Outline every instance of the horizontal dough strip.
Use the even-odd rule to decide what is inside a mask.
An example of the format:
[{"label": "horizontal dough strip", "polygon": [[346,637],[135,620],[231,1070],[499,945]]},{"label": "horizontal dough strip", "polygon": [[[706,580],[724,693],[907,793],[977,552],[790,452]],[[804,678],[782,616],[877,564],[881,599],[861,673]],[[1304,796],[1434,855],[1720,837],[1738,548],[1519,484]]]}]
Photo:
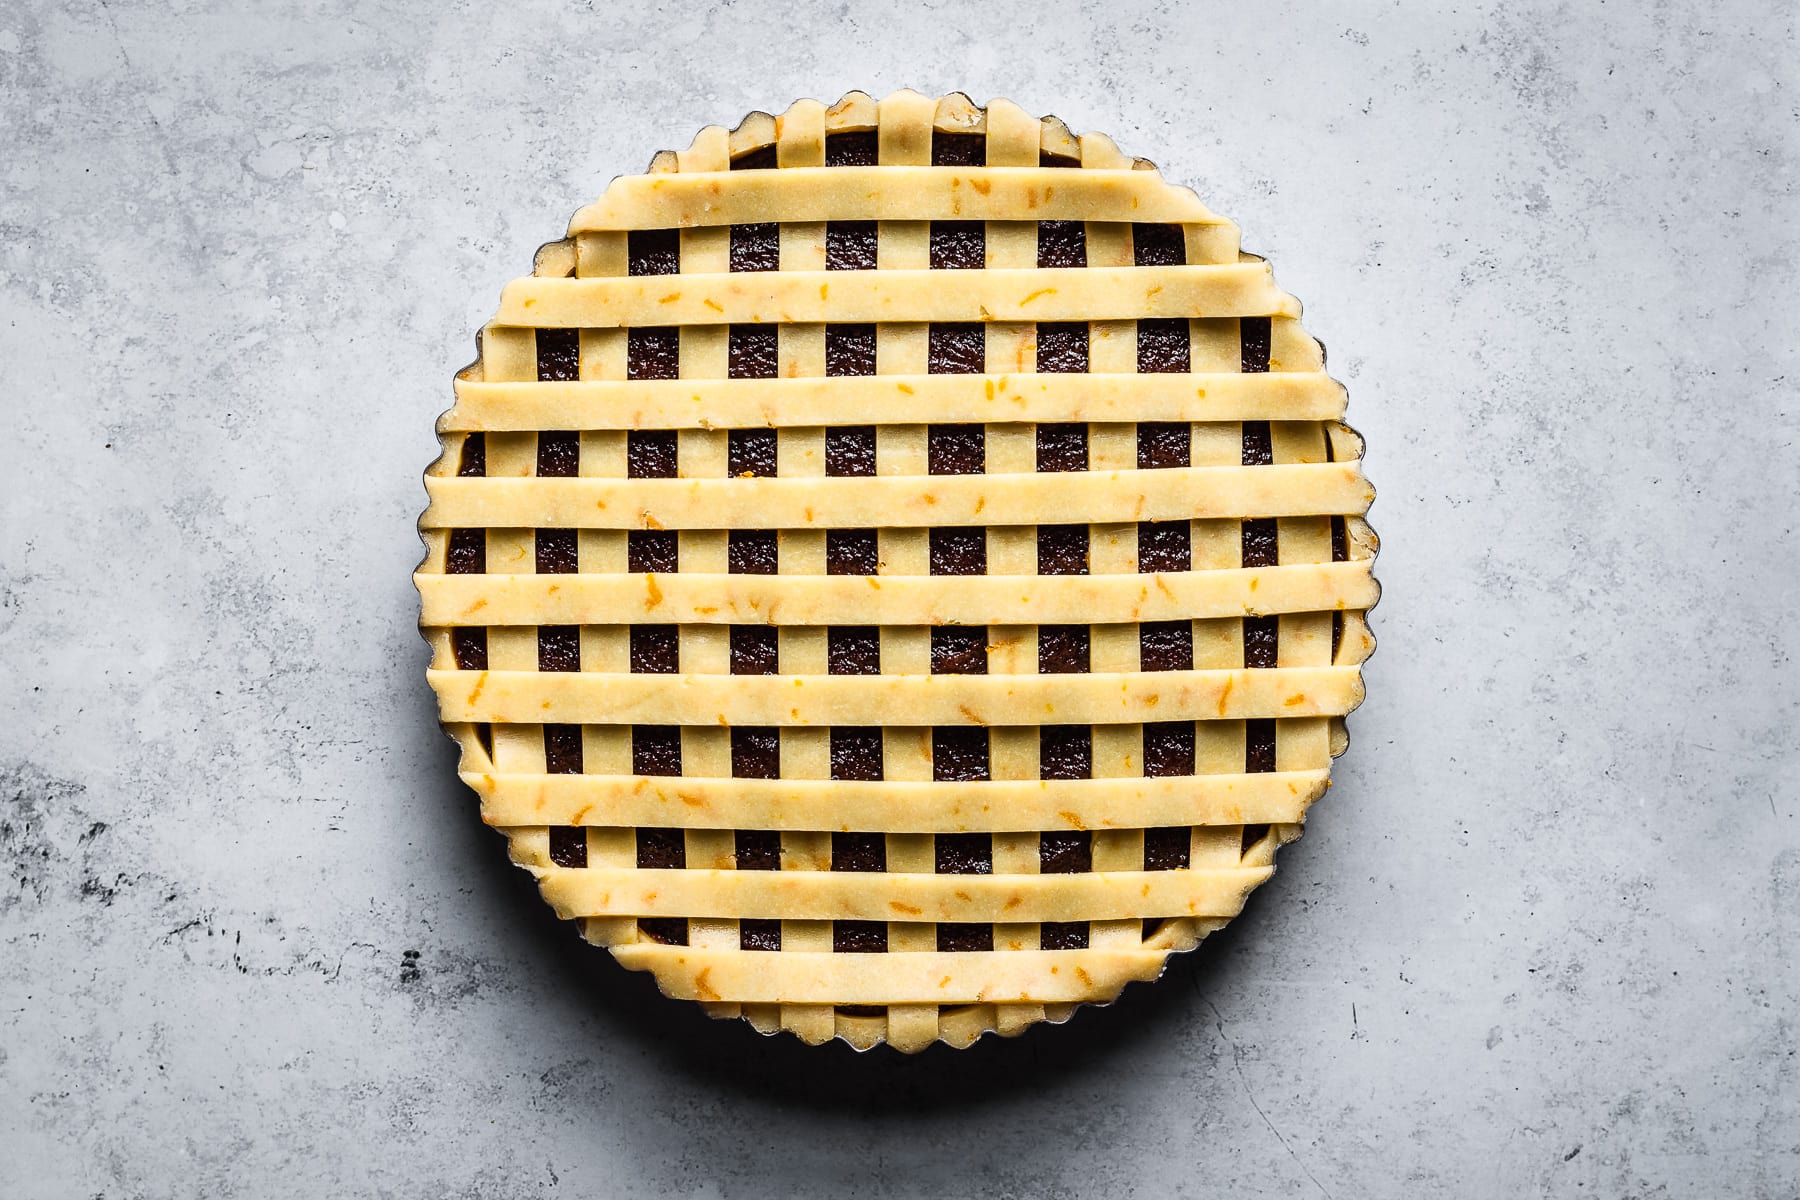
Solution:
[{"label": "horizontal dough strip", "polygon": [[563,919],[594,916],[839,920],[958,923],[1020,922],[1024,923],[1166,918],[1179,916],[1232,917],[1241,911],[1246,895],[1273,873],[1269,867],[997,875],[877,872],[547,867],[535,869],[543,896]]},{"label": "horizontal dough strip", "polygon": [[642,942],[612,946],[612,953],[627,969],[652,971],[665,995],[678,999],[756,1003],[896,1004],[1041,1003],[1100,1001],[1114,999],[1128,982],[1154,980],[1162,971],[1166,950],[1083,950],[865,954],[806,951],[774,952],[706,949]]},{"label": "horizontal dough strip", "polygon": [[858,167],[795,167],[776,170],[686,172],[623,177],[614,181],[597,201],[579,210],[570,222],[569,235],[592,232],[759,223],[841,220],[1060,220],[1210,224],[1230,223],[1210,211],[1191,190],[1171,185],[1154,171],[1007,167],[862,166]]},{"label": "horizontal dough strip", "polygon": [[847,477],[707,478],[682,479],[425,477],[431,504],[420,521],[423,528],[756,529],[987,526],[1362,514],[1374,493],[1355,462],[1081,472]]},{"label": "horizontal dough strip", "polygon": [[1345,413],[1345,389],[1323,372],[1137,374],[889,375],[708,380],[603,380],[536,382],[455,381],[457,404],[439,420],[439,431],[499,431],[810,427],[845,424],[924,424],[936,422],[1142,422],[1147,421],[1336,420]]},{"label": "horizontal dough strip", "polygon": [[1298,823],[1329,786],[1327,769],[1246,774],[1056,780],[1007,780],[978,782],[866,781],[581,775],[462,774],[462,779],[481,797],[483,821],[498,828],[536,825],[916,833],[1011,832]]},{"label": "horizontal dough strip", "polygon": [[627,623],[830,625],[852,617],[860,624],[899,625],[1090,624],[1200,619],[1368,609],[1379,597],[1368,560],[1170,573],[1089,575],[883,576],[676,574],[417,575],[424,626],[499,626]]},{"label": "horizontal dough strip", "polygon": [[1361,702],[1363,689],[1358,667],[1293,667],[1128,673],[1022,675],[735,675],[506,671],[428,671],[445,722],[644,724],[712,726],[921,726],[1131,723],[1145,721],[1343,716]]},{"label": "horizontal dough strip", "polygon": [[1275,286],[1266,261],[1221,265],[957,270],[791,271],[575,278],[525,277],[506,284],[495,323],[502,326],[618,328],[739,323],[1071,321],[1196,317],[1299,316],[1299,302]]}]

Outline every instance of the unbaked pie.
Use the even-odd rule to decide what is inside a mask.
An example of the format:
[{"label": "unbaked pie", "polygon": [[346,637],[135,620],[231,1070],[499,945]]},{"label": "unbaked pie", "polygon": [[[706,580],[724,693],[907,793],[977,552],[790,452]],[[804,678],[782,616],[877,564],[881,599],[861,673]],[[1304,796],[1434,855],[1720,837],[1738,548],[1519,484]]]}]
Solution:
[{"label": "unbaked pie", "polygon": [[965,1045],[1111,999],[1235,916],[1326,787],[1372,644],[1363,615],[1377,598],[1360,438],[1340,421],[1346,398],[1263,259],[1239,252],[1237,228],[1107,140],[996,102],[902,92],[755,114],[614,183],[508,287],[439,427],[444,454],[428,471],[427,557],[417,574],[442,721],[462,747],[461,773],[557,913],[672,996],[813,1042]]}]

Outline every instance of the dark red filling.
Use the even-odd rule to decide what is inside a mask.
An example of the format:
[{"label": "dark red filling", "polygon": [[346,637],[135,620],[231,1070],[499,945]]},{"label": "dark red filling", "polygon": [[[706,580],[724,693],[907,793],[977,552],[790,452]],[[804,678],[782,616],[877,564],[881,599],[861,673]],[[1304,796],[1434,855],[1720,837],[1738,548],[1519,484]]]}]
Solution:
[{"label": "dark red filling", "polygon": [[452,651],[458,670],[488,670],[488,648],[487,629],[483,627],[458,627],[451,630]]},{"label": "dark red filling", "polygon": [[679,945],[686,945],[688,940],[688,924],[686,918],[644,918],[639,921],[639,927],[643,934],[651,940],[662,944]]},{"label": "dark red filling", "polygon": [[1244,567],[1266,567],[1278,565],[1278,528],[1275,518],[1246,519],[1242,524],[1241,541],[1241,562]]},{"label": "dark red filling", "polygon": [[833,377],[875,375],[877,366],[875,325],[869,324],[827,324],[826,329],[826,376]]},{"label": "dark red filling", "polygon": [[1246,772],[1271,772],[1275,771],[1276,722],[1272,719],[1254,719],[1246,721]]},{"label": "dark red filling", "polygon": [[1145,373],[1186,372],[1190,370],[1190,338],[1188,321],[1180,318],[1166,319],[1144,319],[1137,322],[1137,340],[1138,372]]},{"label": "dark red filling", "polygon": [[874,130],[827,133],[825,140],[826,166],[867,166],[878,165],[878,136]]},{"label": "dark red filling", "polygon": [[728,535],[728,573],[770,575],[777,574],[779,561],[778,535],[773,531],[733,530]]},{"label": "dark red filling", "polygon": [[992,858],[992,836],[984,833],[940,834],[934,838],[935,870],[941,874],[991,874],[993,869]]},{"label": "dark red filling", "polygon": [[728,473],[733,477],[756,476],[771,477],[777,475],[777,435],[773,429],[734,429],[728,433]]},{"label": "dark red filling", "polygon": [[538,435],[536,474],[540,477],[574,477],[579,474],[580,452],[579,434],[571,431],[545,431]]},{"label": "dark red filling", "polygon": [[1063,673],[1085,673],[1089,671],[1090,653],[1090,628],[1085,625],[1049,625],[1038,628],[1038,669],[1040,674]]},{"label": "dark red filling", "polygon": [[777,165],[777,148],[773,143],[744,152],[731,160],[730,166],[731,170],[754,169],[775,169]]},{"label": "dark red filling", "polygon": [[543,672],[578,672],[581,666],[579,626],[539,626],[538,631],[538,671]]},{"label": "dark red filling", "polygon": [[1039,424],[1036,428],[1036,470],[1040,472],[1061,472],[1084,471],[1088,469],[1087,427],[1084,423],[1068,424]]},{"label": "dark red filling", "polygon": [[1241,855],[1248,852],[1255,844],[1259,842],[1269,833],[1271,826],[1266,824],[1243,825],[1241,834],[1240,851]]},{"label": "dark red filling", "polygon": [[1185,236],[1182,226],[1170,224],[1137,224],[1133,226],[1134,262],[1136,266],[1185,265]]},{"label": "dark red filling", "polygon": [[985,266],[985,225],[979,221],[934,221],[930,223],[929,242],[929,264],[932,269],[980,269]]},{"label": "dark red filling", "polygon": [[771,222],[730,226],[730,233],[728,266],[731,272],[773,271],[779,269],[780,252],[779,243],[779,224]]},{"label": "dark red filling", "polygon": [[748,951],[767,951],[772,952],[781,950],[781,924],[779,920],[771,919],[745,919],[740,921],[740,949]]},{"label": "dark red filling", "polygon": [[825,469],[828,477],[875,476],[877,467],[876,444],[876,433],[873,426],[854,426],[827,428],[825,442]]},{"label": "dark red filling", "polygon": [[872,529],[827,530],[826,540],[827,573],[831,575],[874,575],[878,573],[879,561],[877,533]]},{"label": "dark red filling", "polygon": [[679,329],[675,327],[632,328],[627,334],[627,374],[629,379],[674,379],[679,377]]},{"label": "dark red filling", "polygon": [[1140,670],[1147,671],[1193,670],[1192,621],[1145,622],[1139,626],[1140,646]]},{"label": "dark red filling", "polygon": [[539,381],[571,381],[579,378],[579,330],[572,328],[539,328],[536,332],[536,357],[537,377]]},{"label": "dark red filling", "polygon": [[584,868],[588,865],[585,829],[580,827],[551,826],[548,830],[549,838],[549,855],[554,865],[567,868]]},{"label": "dark red filling", "polygon": [[968,924],[940,923],[936,928],[937,948],[939,952],[986,952],[993,950],[993,930],[990,924]]},{"label": "dark red filling", "polygon": [[1042,575],[1087,575],[1089,570],[1089,531],[1086,525],[1040,525],[1037,530],[1037,574]]},{"label": "dark red filling", "polygon": [[549,855],[554,865],[566,868],[585,868],[588,864],[585,829],[580,827],[550,826],[549,831]]},{"label": "dark red filling", "polygon": [[1192,563],[1191,542],[1191,526],[1185,521],[1147,522],[1138,524],[1138,568],[1141,573],[1190,571]]},{"label": "dark red filling", "polygon": [[686,865],[685,856],[685,832],[676,828],[639,828],[636,833],[636,862],[639,869],[684,869]]},{"label": "dark red filling", "polygon": [[1195,725],[1191,722],[1146,723],[1143,733],[1143,751],[1144,771],[1145,777],[1164,777],[1193,775],[1195,766]]},{"label": "dark red filling", "polygon": [[576,573],[578,569],[578,540],[577,531],[572,529],[538,529],[535,538],[535,568],[537,574],[557,574]]},{"label": "dark red filling", "polygon": [[446,574],[485,574],[485,559],[486,529],[452,529],[449,538],[446,557]]},{"label": "dark red filling", "polygon": [[1079,157],[1073,156],[1054,154],[1040,150],[1039,167],[1064,168],[1079,168],[1081,164]]},{"label": "dark red filling", "polygon": [[928,372],[933,374],[948,373],[982,373],[985,369],[985,333],[980,323],[932,323],[928,331]]},{"label": "dark red filling", "polygon": [[932,730],[933,781],[941,782],[983,781],[990,779],[990,754],[988,732],[986,728],[940,727]]},{"label": "dark red filling", "polygon": [[728,342],[728,377],[733,378],[775,378],[779,371],[779,340],[777,327],[770,325],[748,324],[732,324],[729,329]]},{"label": "dark red filling", "polygon": [[679,229],[661,230],[636,230],[628,233],[628,275],[635,276],[677,274],[680,270],[680,246]]},{"label": "dark red filling", "polygon": [[1171,870],[1189,867],[1191,844],[1191,829],[1187,827],[1149,828],[1145,831],[1144,870]]},{"label": "dark red filling", "polygon": [[678,626],[637,624],[630,627],[630,670],[634,673],[676,673],[679,668],[679,641]]},{"label": "dark red filling", "polygon": [[1241,369],[1243,373],[1256,373],[1267,372],[1270,368],[1271,319],[1267,317],[1246,317],[1240,319]]},{"label": "dark red filling", "polygon": [[877,223],[872,221],[833,221],[826,224],[826,270],[875,270],[878,264],[878,238]]},{"label": "dark red filling", "polygon": [[1187,467],[1191,462],[1191,427],[1186,423],[1158,422],[1154,423],[1140,423],[1137,428],[1137,469],[1161,469]]},{"label": "dark red filling", "polygon": [[485,476],[486,457],[485,452],[485,433],[476,432],[466,435],[462,448],[457,474],[462,477],[480,477]]},{"label": "dark red filling", "polygon": [[780,870],[780,835],[774,831],[737,831],[735,835],[735,865],[738,870]]},{"label": "dark red filling", "polygon": [[[587,863],[587,830],[576,826],[551,826],[551,861],[559,867],[585,867]],[[559,772],[553,767],[550,774],[581,774],[580,745],[580,729],[571,725],[560,725],[560,727],[545,727],[544,752],[551,750],[548,733],[552,729],[576,729],[576,765],[571,772]]]},{"label": "dark red filling", "polygon": [[1243,619],[1244,655],[1246,668],[1274,668],[1277,664],[1279,641],[1279,625],[1277,616],[1247,617]]},{"label": "dark red filling", "polygon": [[1086,873],[1092,870],[1091,834],[1086,831],[1043,832],[1040,836],[1040,874]]},{"label": "dark red filling", "polygon": [[979,133],[952,133],[934,130],[932,140],[932,166],[984,166],[986,161],[986,136]]},{"label": "dark red filling", "polygon": [[778,729],[772,727],[735,727],[730,732],[732,776],[736,778],[778,778],[780,765],[780,742]]},{"label": "dark red filling", "polygon": [[1085,373],[1089,367],[1089,326],[1085,323],[1045,323],[1037,325],[1036,365],[1039,373]]},{"label": "dark red filling", "polygon": [[[834,921],[833,926],[833,951],[839,953],[885,953],[887,949],[887,927],[885,922],[855,921]],[[880,1008],[870,1008],[865,1012],[857,1015],[879,1015]]]},{"label": "dark red filling", "polygon": [[582,726],[569,724],[547,724],[543,727],[546,759],[546,770],[548,774],[580,774],[583,770]]},{"label": "dark red filling", "polygon": [[1037,254],[1037,266],[1041,268],[1078,268],[1087,266],[1085,223],[1078,221],[1040,221],[1038,225]]},{"label": "dark red filling", "polygon": [[928,430],[927,451],[927,465],[929,474],[979,474],[985,471],[985,431],[982,425],[931,425]]},{"label": "dark red filling", "polygon": [[674,431],[630,431],[627,438],[627,456],[628,478],[672,478],[678,475],[678,440]]},{"label": "dark red filling", "polygon": [[1273,461],[1271,432],[1269,422],[1264,421],[1243,422],[1241,462],[1245,466],[1271,465]]},{"label": "dark red filling", "polygon": [[778,630],[768,626],[732,626],[729,636],[730,673],[734,675],[770,675],[778,673]]},{"label": "dark red filling", "polygon": [[879,675],[881,671],[881,660],[879,630],[873,626],[830,626],[827,633],[828,673],[836,675]]},{"label": "dark red filling", "polygon": [[878,833],[838,832],[832,834],[832,851],[831,870],[839,872],[884,872],[886,868],[886,848],[885,835]]},{"label": "dark red filling", "polygon": [[979,527],[968,528],[947,527],[931,529],[928,534],[930,575],[980,575],[986,573],[986,529]]},{"label": "dark red filling", "polygon": [[884,777],[883,735],[879,727],[833,727],[830,736],[830,767],[832,780],[877,781]]},{"label": "dark red filling", "polygon": [[1090,726],[1080,725],[1040,726],[1039,777],[1043,779],[1070,780],[1089,779],[1092,772],[1092,732]]},{"label": "dark red filling", "polygon": [[680,776],[682,761],[680,731],[679,726],[654,726],[641,725],[632,727],[632,743],[633,773],[639,775]]},{"label": "dark red filling", "polygon": [[932,674],[987,674],[988,631],[986,627],[938,626],[930,630],[930,665]]},{"label": "dark red filling", "polygon": [[675,530],[631,530],[627,536],[628,569],[632,572],[674,573],[679,569],[679,540]]},{"label": "dark red filling", "polygon": [[1043,950],[1054,950],[1085,949],[1089,943],[1089,925],[1084,922],[1053,922],[1040,925],[1040,945]]}]

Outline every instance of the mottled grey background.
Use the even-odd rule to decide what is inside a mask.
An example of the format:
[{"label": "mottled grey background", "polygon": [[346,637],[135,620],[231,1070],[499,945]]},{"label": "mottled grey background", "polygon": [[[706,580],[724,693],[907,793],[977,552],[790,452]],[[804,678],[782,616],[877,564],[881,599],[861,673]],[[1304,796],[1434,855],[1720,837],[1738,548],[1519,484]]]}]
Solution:
[{"label": "mottled grey background", "polygon": [[[1757,1196],[1800,1195],[1800,808],[1796,670],[1796,34],[1785,4],[1036,4],[432,4],[23,1],[0,8],[0,513],[0,770],[0,1196],[687,1195]],[[434,420],[500,289],[607,179],[752,108],[904,85],[1005,95],[1149,155],[1241,223],[1334,352],[1380,493],[1380,642],[1336,788],[1237,925],[1116,1006],[1018,1040],[905,1058],[765,1039],[667,1001],[556,923],[477,818],[434,722],[410,578]]]}]

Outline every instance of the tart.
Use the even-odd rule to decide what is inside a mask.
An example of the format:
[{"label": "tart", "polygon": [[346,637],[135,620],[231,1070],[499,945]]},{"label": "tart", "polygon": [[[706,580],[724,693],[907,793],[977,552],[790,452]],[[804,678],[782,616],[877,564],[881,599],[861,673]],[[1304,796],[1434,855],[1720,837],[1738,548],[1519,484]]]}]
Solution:
[{"label": "tart", "polygon": [[1377,598],[1360,438],[1341,422],[1346,396],[1263,259],[1240,252],[1237,227],[1112,143],[1016,107],[907,92],[754,114],[611,184],[504,294],[438,428],[444,453],[427,473],[426,558],[416,574],[442,722],[461,747],[460,773],[557,913],[670,995],[767,1031],[912,1051],[1067,1019],[1079,1005],[1107,1002],[1234,917],[1327,786],[1372,644],[1363,615]]}]

